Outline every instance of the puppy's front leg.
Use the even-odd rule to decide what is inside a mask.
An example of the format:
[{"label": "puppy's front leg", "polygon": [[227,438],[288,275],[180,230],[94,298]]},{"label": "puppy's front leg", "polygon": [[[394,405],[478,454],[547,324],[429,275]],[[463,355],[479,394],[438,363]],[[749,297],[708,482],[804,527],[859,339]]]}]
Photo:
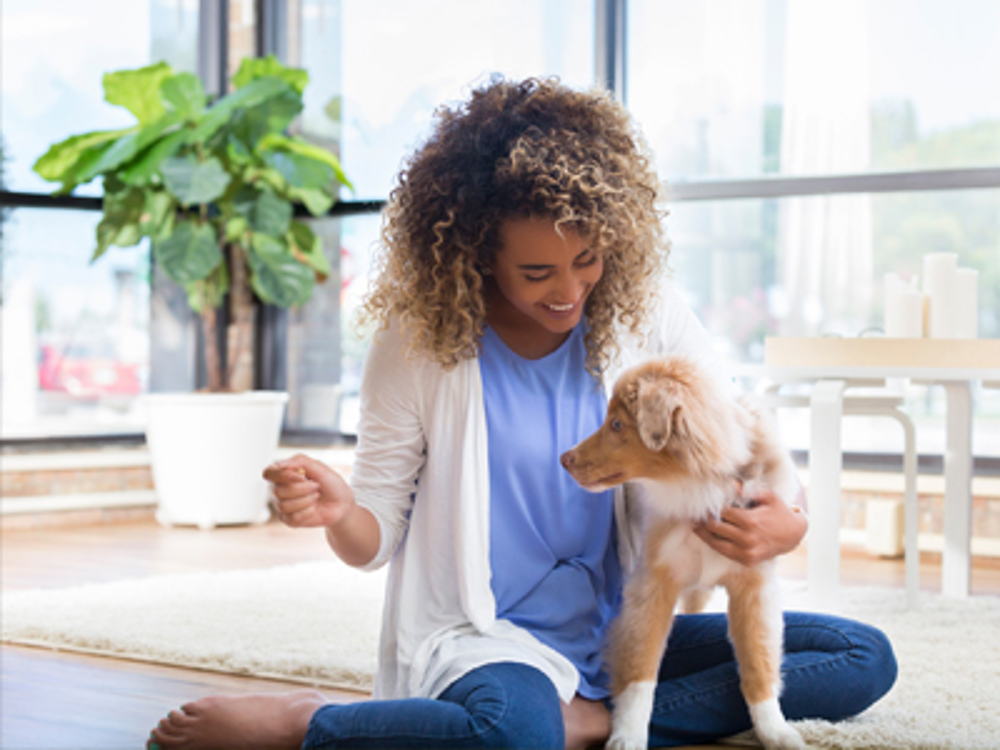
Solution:
[{"label": "puppy's front leg", "polygon": [[606,747],[615,750],[630,750],[647,747],[649,726],[659,668],[667,638],[672,625],[674,610],[680,590],[667,568],[651,569],[646,568],[637,573],[626,586],[622,611],[612,630],[609,655],[613,695],[612,734]]},{"label": "puppy's front leg", "polygon": [[782,714],[778,700],[781,688],[780,668],[783,649],[783,618],[777,594],[777,584],[770,564],[765,564],[763,570],[749,568],[725,583],[729,594],[729,630],[740,672],[741,688],[747,704],[757,737],[767,750],[801,750],[806,746],[797,731],[789,725]]}]

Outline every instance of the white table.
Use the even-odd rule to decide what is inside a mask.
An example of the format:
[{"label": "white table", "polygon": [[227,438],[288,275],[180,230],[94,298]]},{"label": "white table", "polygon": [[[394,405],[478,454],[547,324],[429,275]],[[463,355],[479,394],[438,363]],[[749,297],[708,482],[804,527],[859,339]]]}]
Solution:
[{"label": "white table", "polygon": [[[972,385],[978,382],[1000,380],[1000,339],[975,340],[856,338],[804,338],[778,337],[765,340],[764,375],[776,381],[809,381],[814,383],[810,399],[809,501],[810,521],[807,572],[809,588],[818,598],[835,602],[839,578],[839,545],[842,454],[840,440],[844,390],[849,382],[861,380],[879,383],[898,378],[943,386],[946,394],[946,448],[944,456],[944,547],[942,565],[942,591],[945,596],[963,598],[969,595],[970,573],[972,445]],[[906,528],[916,531],[916,508],[907,510]]]}]

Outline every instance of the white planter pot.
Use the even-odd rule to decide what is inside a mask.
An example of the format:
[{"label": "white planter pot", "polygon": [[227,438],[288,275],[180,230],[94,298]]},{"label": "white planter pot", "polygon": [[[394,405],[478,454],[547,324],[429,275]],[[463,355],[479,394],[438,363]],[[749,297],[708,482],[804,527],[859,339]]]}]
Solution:
[{"label": "white planter pot", "polygon": [[289,397],[285,392],[251,391],[232,394],[182,393],[149,394],[142,399],[146,414],[146,440],[150,452],[153,479],[158,498],[157,520],[164,525],[194,525],[204,529],[222,525],[266,522],[269,517],[267,484],[261,476],[263,469],[276,458],[284,410]]}]

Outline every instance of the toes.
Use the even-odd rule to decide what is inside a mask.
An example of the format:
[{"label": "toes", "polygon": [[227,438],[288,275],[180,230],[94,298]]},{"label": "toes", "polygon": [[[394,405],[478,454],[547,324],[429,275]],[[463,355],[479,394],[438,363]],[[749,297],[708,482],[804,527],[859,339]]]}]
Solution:
[{"label": "toes", "polygon": [[184,707],[178,710],[174,710],[169,713],[167,718],[176,726],[180,727],[189,726],[192,722],[196,721],[196,717]]},{"label": "toes", "polygon": [[154,743],[162,749],[169,747],[180,747],[188,737],[188,729],[194,719],[186,714],[181,710],[174,710],[161,720],[151,733],[151,738],[147,746]]}]

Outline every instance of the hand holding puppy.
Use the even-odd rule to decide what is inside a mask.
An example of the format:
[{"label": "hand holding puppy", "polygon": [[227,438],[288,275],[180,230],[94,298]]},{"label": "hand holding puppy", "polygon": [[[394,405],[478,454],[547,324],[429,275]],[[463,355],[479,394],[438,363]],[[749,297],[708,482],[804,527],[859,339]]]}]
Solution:
[{"label": "hand holding puppy", "polygon": [[694,528],[696,534],[707,544],[721,554],[745,565],[753,565],[789,552],[797,547],[806,533],[808,522],[799,507],[786,505],[771,490],[760,488],[742,497],[754,501],[744,507],[728,506],[723,508],[718,519],[712,518],[698,524]]}]

